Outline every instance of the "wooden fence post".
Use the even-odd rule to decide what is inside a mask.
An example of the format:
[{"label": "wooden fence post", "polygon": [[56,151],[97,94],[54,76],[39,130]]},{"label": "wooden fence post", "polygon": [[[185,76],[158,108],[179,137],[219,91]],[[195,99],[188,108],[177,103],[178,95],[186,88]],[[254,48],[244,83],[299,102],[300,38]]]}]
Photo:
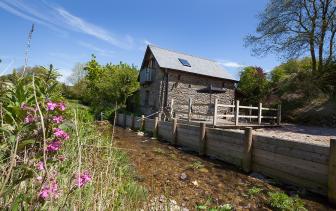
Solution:
[{"label": "wooden fence post", "polygon": [[214,103],[214,107],[213,122],[213,127],[215,127],[217,123],[217,118],[218,104],[218,99],[216,98]]},{"label": "wooden fence post", "polygon": [[258,124],[261,125],[262,115],[262,103],[259,103],[258,110]]},{"label": "wooden fence post", "polygon": [[[252,109],[251,108],[249,109],[249,113],[250,119],[249,117],[249,122],[252,122],[251,115],[252,117]],[[250,104],[250,107],[253,107],[252,106],[252,104]]]},{"label": "wooden fence post", "polygon": [[329,202],[335,205],[336,205],[336,139],[331,139],[330,142],[329,160],[328,177],[328,196]]},{"label": "wooden fence post", "polygon": [[171,99],[171,106],[170,104],[171,109],[170,113],[172,119],[173,117],[174,110],[173,112],[174,108],[173,110],[174,103],[174,99]]},{"label": "wooden fence post", "polygon": [[235,106],[235,125],[237,126],[239,123],[239,104],[240,104],[239,100],[237,100]]},{"label": "wooden fence post", "polygon": [[277,110],[277,124],[280,125],[281,123],[281,104],[279,104]]},{"label": "wooden fence post", "polygon": [[140,126],[139,130],[142,131],[145,129],[145,124],[144,119],[145,121],[145,116],[143,115],[141,115],[141,119]]},{"label": "wooden fence post", "polygon": [[248,127],[246,128],[245,129],[244,147],[244,150],[242,165],[243,169],[246,173],[249,173],[251,171],[252,161],[252,146],[253,142],[252,135],[252,127]]},{"label": "wooden fence post", "polygon": [[192,98],[189,98],[188,111],[188,122],[192,121],[191,120],[192,114]]},{"label": "wooden fence post", "polygon": [[172,130],[172,143],[174,146],[177,145],[177,118],[175,118],[173,119]]},{"label": "wooden fence post", "polygon": [[157,137],[158,135],[158,125],[159,117],[155,117],[154,120],[154,124],[153,129],[152,133],[153,131],[153,137]]},{"label": "wooden fence post", "polygon": [[200,123],[200,137],[199,142],[200,140],[199,145],[199,155],[202,156],[206,154],[206,123]]},{"label": "wooden fence post", "polygon": [[126,124],[126,120],[127,116],[126,113],[124,113],[123,126],[125,129],[127,125]]}]

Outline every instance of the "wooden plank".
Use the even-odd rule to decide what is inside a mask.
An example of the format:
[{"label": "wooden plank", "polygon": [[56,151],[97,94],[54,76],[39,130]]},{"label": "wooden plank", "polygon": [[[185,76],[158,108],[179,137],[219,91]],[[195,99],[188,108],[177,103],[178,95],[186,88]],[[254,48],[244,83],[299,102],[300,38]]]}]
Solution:
[{"label": "wooden plank", "polygon": [[[239,130],[227,130],[215,129],[209,128],[207,131],[207,137],[210,139],[217,140],[221,142],[226,142],[236,144],[242,146],[243,146],[244,134],[245,133]],[[226,137],[224,140],[223,137]]]},{"label": "wooden plank", "polygon": [[238,126],[239,122],[239,106],[240,108],[239,104],[239,100],[236,100],[235,111],[235,125]]},{"label": "wooden plank", "polygon": [[240,106],[241,109],[247,109],[254,110],[258,110],[258,107],[248,106]]},{"label": "wooden plank", "polygon": [[297,142],[299,141],[283,139],[270,137],[259,135],[254,135],[253,137],[255,141],[255,145],[258,146],[258,143],[261,143],[269,145],[274,145],[279,146],[288,147],[292,149],[296,149],[309,152],[318,153],[322,154],[329,155],[329,146],[317,142],[315,143]]},{"label": "wooden plank", "polygon": [[306,188],[315,193],[322,194],[320,195],[325,195],[327,194],[327,190],[326,186],[319,184],[314,183],[310,181],[297,177],[291,175],[281,171],[271,168],[255,163],[253,163],[252,166],[253,171],[259,172],[275,179],[279,179],[281,181],[285,183],[292,184],[298,186],[300,186]]},{"label": "wooden plank", "polygon": [[200,129],[199,144],[199,155],[201,155],[202,156],[206,154],[206,124],[204,123],[200,123]]},{"label": "wooden plank", "polygon": [[277,109],[273,108],[267,108],[263,107],[262,110],[269,111],[277,111]]},{"label": "wooden plank", "polygon": [[319,153],[304,151],[300,149],[296,148],[289,147],[285,144],[281,145],[274,145],[273,142],[266,143],[262,143],[259,141],[254,141],[253,148],[260,149],[274,153],[296,158],[310,161],[320,163],[326,165],[327,165],[329,159],[327,154],[323,154]]},{"label": "wooden plank", "polygon": [[282,108],[281,110],[281,104],[278,105],[277,114],[277,124],[280,125],[281,123],[281,112]]},{"label": "wooden plank", "polygon": [[248,173],[251,171],[252,167],[252,133],[252,129],[251,127],[247,127],[245,130],[244,148],[244,152],[243,156],[242,163],[243,170],[247,173]]},{"label": "wooden plank", "polygon": [[274,163],[279,162],[285,163],[289,166],[291,166],[304,169],[308,171],[319,173],[327,175],[328,170],[328,166],[322,164],[309,161],[295,158],[269,152],[264,150],[256,149],[255,149],[253,153],[255,157],[256,156],[273,161]]},{"label": "wooden plank", "polygon": [[262,119],[277,119],[277,117],[275,116],[261,116]]},{"label": "wooden plank", "polygon": [[172,130],[172,143],[173,145],[177,145],[177,119],[175,118],[173,119]]},{"label": "wooden plank", "polygon": [[214,157],[220,160],[234,165],[240,167],[242,166],[242,153],[240,154],[236,152],[228,150],[223,150],[216,148],[210,147],[212,146],[207,145],[207,155]]},{"label": "wooden plank", "polygon": [[160,118],[156,117],[154,119],[153,129],[152,134],[153,132],[153,137],[157,137],[158,133],[158,125],[159,119]]},{"label": "wooden plank", "polygon": [[217,118],[218,104],[218,99],[216,98],[214,103],[214,107],[213,122],[213,127],[215,127],[217,123]]},{"label": "wooden plank", "polygon": [[329,164],[328,167],[328,196],[329,202],[330,202],[335,205],[336,203],[336,139],[331,139],[330,142]]},{"label": "wooden plank", "polygon": [[312,171],[292,165],[290,165],[287,163],[276,159],[276,160],[269,159],[262,156],[257,155],[253,155],[253,162],[257,164],[262,165],[266,167],[274,169],[276,171],[283,172],[294,177],[297,177],[303,179],[308,180],[315,183],[320,184],[324,186],[328,186],[327,185],[328,176],[325,174]]},{"label": "wooden plank", "polygon": [[231,105],[221,104],[216,105],[219,107],[233,108],[235,108],[235,105]]},{"label": "wooden plank", "polygon": [[258,110],[258,124],[261,125],[262,113],[262,103],[259,103]]},{"label": "wooden plank", "polygon": [[239,115],[239,118],[247,118],[254,119],[258,119],[258,116],[242,115]]},{"label": "wooden plank", "polygon": [[181,111],[175,111],[175,113],[182,114],[189,114],[189,112]]},{"label": "wooden plank", "polygon": [[230,115],[226,114],[228,115],[217,115],[217,117],[218,117],[221,118],[219,117],[232,118],[236,116],[234,115]]}]

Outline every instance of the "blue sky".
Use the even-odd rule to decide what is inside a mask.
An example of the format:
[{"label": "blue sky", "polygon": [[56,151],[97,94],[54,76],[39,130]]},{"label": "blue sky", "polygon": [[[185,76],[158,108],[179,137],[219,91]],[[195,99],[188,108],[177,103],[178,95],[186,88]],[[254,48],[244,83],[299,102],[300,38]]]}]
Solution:
[{"label": "blue sky", "polygon": [[222,64],[228,71],[237,76],[239,71],[246,65],[255,65],[263,67],[267,72],[281,62],[273,54],[263,58],[251,56],[250,49],[244,47],[244,37],[250,33],[254,33],[258,22],[256,15],[265,7],[267,0],[252,1],[248,0],[171,0],[167,1],[149,0],[124,0],[120,1],[104,0],[88,1],[76,0],[0,0],[0,22],[1,26],[0,57],[3,61],[0,65],[0,74],[9,73],[15,67],[24,65],[24,54],[28,33],[32,23],[36,23],[29,55],[29,65],[47,65],[52,63],[59,71],[63,75],[62,80],[64,81],[76,63],[88,61],[93,53],[101,63],[117,63],[121,61],[140,66],[146,45],[150,43],[165,48],[184,52],[190,54],[215,60]]}]

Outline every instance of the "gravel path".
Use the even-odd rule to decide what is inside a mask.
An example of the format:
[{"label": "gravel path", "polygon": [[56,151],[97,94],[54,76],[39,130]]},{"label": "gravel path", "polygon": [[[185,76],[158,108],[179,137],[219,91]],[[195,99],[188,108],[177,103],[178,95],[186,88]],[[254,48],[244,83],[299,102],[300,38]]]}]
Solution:
[{"label": "gravel path", "polygon": [[305,142],[306,142],[329,145],[329,142],[331,138],[336,139],[336,128],[310,127],[312,126],[303,126],[287,124],[281,127],[277,128],[266,128],[254,130],[256,134],[261,135],[280,138]]}]

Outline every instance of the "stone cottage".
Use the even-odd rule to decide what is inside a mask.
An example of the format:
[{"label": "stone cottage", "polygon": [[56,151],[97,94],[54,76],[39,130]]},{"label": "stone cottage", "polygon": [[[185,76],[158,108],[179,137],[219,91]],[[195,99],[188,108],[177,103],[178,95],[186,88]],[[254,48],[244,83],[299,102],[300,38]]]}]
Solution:
[{"label": "stone cottage", "polygon": [[[174,99],[174,111],[185,111],[190,97],[192,100],[193,104],[213,104],[216,97],[219,103],[226,104],[233,104],[235,97],[235,85],[237,82],[227,71],[220,66],[217,62],[157,47],[158,46],[149,45],[146,50],[139,75],[139,80],[141,85],[140,92],[140,100],[141,110],[145,115],[149,115],[159,111],[163,111],[170,107],[171,100]],[[205,107],[198,106],[193,106],[193,112],[199,112],[207,114],[211,114],[212,110],[211,106]]]}]

